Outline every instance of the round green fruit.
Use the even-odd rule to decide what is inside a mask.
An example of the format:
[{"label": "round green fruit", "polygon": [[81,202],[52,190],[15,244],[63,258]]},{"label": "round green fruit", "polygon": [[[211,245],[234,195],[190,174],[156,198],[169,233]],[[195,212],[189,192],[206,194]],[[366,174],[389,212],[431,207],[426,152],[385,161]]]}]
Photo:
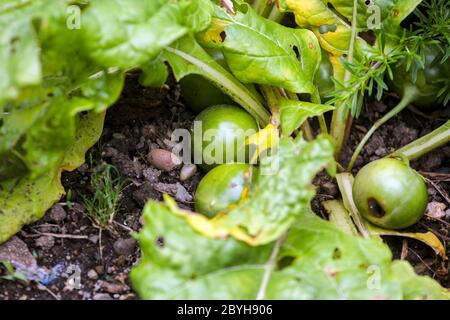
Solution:
[{"label": "round green fruit", "polygon": [[[181,93],[187,106],[192,110],[197,113],[201,112],[209,106],[221,104],[234,104],[233,100],[207,79],[200,75],[194,74],[190,74],[180,80]],[[219,50],[208,50],[209,54],[223,67],[227,69],[226,62],[221,51]]]},{"label": "round green fruit", "polygon": [[359,211],[367,220],[376,225],[389,229],[402,229],[410,226],[416,223],[424,214],[428,201],[427,188],[423,178],[414,170],[410,168],[407,164],[400,160],[392,158],[384,158],[370,163],[363,167],[358,173],[355,178],[353,186],[353,196],[356,206]]},{"label": "round green fruit", "polygon": [[245,139],[258,131],[258,125],[254,118],[242,108],[236,106],[226,105],[217,105],[206,109],[197,116],[194,121],[193,136],[194,148],[194,158],[197,164],[201,158],[200,166],[203,170],[207,171],[220,164],[236,162],[243,163],[249,162],[250,148],[245,143]]},{"label": "round green fruit", "polygon": [[394,79],[389,83],[395,92],[401,96],[405,96],[405,87],[409,85],[414,85],[417,91],[412,98],[412,102],[417,106],[423,108],[432,108],[439,105],[440,92],[443,88],[444,83],[441,80],[448,78],[448,74],[450,73],[450,59],[448,59],[444,62],[442,62],[444,53],[435,45],[426,46],[424,52],[425,57],[424,64],[424,68],[420,68],[417,72],[416,78],[413,82],[412,75],[412,71],[406,71],[406,60],[393,68]]},{"label": "round green fruit", "polygon": [[251,185],[251,181],[254,180],[258,173],[257,169],[253,167],[251,171],[250,170],[251,166],[247,164],[223,164],[213,169],[206,174],[199,184],[195,194],[195,207],[196,211],[210,217],[212,217],[218,213],[223,212],[231,206],[238,203],[241,197],[245,187],[249,187]]}]

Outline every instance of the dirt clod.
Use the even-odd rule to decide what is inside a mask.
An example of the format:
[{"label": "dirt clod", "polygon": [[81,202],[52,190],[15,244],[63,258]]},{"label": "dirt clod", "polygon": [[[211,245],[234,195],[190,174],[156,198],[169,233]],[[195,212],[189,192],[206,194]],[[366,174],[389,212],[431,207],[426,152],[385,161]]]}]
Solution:
[{"label": "dirt clod", "polygon": [[134,251],[136,244],[136,240],[132,238],[127,238],[125,239],[121,238],[114,242],[113,247],[116,254],[126,256],[131,255]]},{"label": "dirt clod", "polygon": [[49,213],[49,219],[57,223],[61,222],[66,218],[67,214],[63,206],[59,204],[55,204],[51,209]]},{"label": "dirt clod", "polygon": [[55,245],[55,241],[54,237],[45,235],[36,239],[35,243],[37,247],[39,247],[43,249],[44,250],[49,250]]}]

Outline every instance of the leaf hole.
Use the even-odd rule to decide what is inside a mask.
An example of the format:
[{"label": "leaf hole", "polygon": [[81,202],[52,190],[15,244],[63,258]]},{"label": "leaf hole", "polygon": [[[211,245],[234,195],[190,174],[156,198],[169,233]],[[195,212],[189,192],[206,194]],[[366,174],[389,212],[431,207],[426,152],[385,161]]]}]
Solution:
[{"label": "leaf hole", "polygon": [[221,39],[222,43],[225,41],[226,37],[226,32],[224,31],[223,30],[220,34]]},{"label": "leaf hole", "polygon": [[278,263],[278,270],[281,270],[287,267],[291,266],[295,259],[294,257],[290,256],[284,256]]},{"label": "leaf hole", "polygon": [[300,53],[298,47],[295,45],[293,45],[292,48],[298,60],[300,57]]},{"label": "leaf hole", "polygon": [[340,249],[336,247],[333,252],[332,257],[333,260],[337,260],[341,258],[342,257],[342,253]]},{"label": "leaf hole", "polygon": [[298,94],[298,96],[300,101],[311,102],[311,95],[308,93],[302,93]]},{"label": "leaf hole", "polygon": [[377,200],[374,198],[368,198],[367,202],[368,204],[369,212],[374,216],[380,218],[384,216],[385,215],[385,211],[384,210]]},{"label": "leaf hole", "polygon": [[156,239],[155,244],[160,248],[164,248],[165,246],[165,240],[163,236],[160,236]]},{"label": "leaf hole", "polygon": [[369,30],[360,32],[359,33],[358,35],[363,39],[369,44],[372,46],[374,45],[377,37],[374,31],[372,30]]}]

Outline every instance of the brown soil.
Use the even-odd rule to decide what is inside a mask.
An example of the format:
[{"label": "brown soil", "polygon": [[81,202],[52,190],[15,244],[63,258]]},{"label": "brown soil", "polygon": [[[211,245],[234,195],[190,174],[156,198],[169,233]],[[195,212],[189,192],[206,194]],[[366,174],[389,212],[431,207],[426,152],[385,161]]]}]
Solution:
[{"label": "brown soil", "polygon": [[[162,192],[176,193],[182,191],[178,198],[180,207],[193,208],[192,198],[196,187],[202,176],[201,171],[182,183],[179,178],[180,167],[166,173],[157,169],[146,160],[149,150],[157,148],[170,149],[170,133],[176,128],[189,128],[194,116],[183,104],[178,87],[173,81],[160,90],[140,87],[136,80],[136,75],[131,74],[127,80],[127,84],[120,100],[109,110],[102,139],[89,152],[86,164],[74,171],[63,175],[63,181],[66,191],[70,190],[71,199],[64,199],[40,221],[23,229],[18,235],[36,258],[39,266],[50,269],[59,264],[66,268],[72,265],[80,270],[81,288],[72,288],[67,276],[60,276],[47,286],[34,282],[26,283],[0,279],[0,299],[136,299],[130,286],[128,274],[132,266],[139,258],[139,248],[131,238],[130,231],[139,231],[141,210],[147,199],[161,199]],[[90,175],[102,161],[113,164],[127,182],[122,194],[120,211],[115,217],[111,231],[105,230],[101,232],[88,217],[83,206],[83,196],[91,197]],[[436,120],[430,120],[410,111],[406,111],[377,131],[365,148],[355,167],[355,172],[364,164],[387,154],[430,131],[442,123],[439,118],[449,118],[440,111],[431,114]],[[449,288],[448,262],[444,262],[429,248],[416,240],[404,240],[396,237],[384,238],[392,249],[395,257],[410,261],[418,273],[431,276]],[[422,172],[433,182],[429,184],[430,202],[439,202],[449,206],[446,191],[450,190],[450,147],[446,146],[412,163],[413,167]],[[372,123],[397,101],[392,97],[385,97],[385,103],[367,101],[368,110],[354,124],[344,155],[344,162],[349,158],[352,150]],[[417,231],[433,230],[445,244],[449,242],[450,216],[447,208],[447,215],[439,220],[424,217],[412,230]],[[319,201],[335,197],[338,192],[335,181],[321,173],[315,180],[318,192],[312,206],[318,214],[324,215]],[[86,239],[76,239],[70,236],[86,236]],[[6,270],[0,269],[0,276],[6,274]],[[59,238],[63,234],[70,238]]]}]

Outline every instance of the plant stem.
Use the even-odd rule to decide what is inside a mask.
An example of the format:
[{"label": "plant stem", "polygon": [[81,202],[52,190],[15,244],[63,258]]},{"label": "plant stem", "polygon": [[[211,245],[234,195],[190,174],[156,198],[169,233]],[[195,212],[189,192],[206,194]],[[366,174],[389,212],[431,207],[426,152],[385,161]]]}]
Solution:
[{"label": "plant stem", "polygon": [[[334,139],[335,143],[335,156],[336,160],[338,160],[342,148],[344,144],[346,128],[347,126],[347,119],[349,115],[349,109],[343,101],[336,109],[333,113],[331,125],[331,134]],[[347,60],[350,64],[353,62],[355,41],[356,41],[357,25],[357,7],[358,3],[357,0],[353,0],[352,23],[351,30],[351,34],[348,52],[348,56]],[[348,86],[351,76],[351,72],[347,69],[344,76],[344,84]]]},{"label": "plant stem", "polygon": [[337,200],[329,200],[322,202],[322,204],[328,214],[329,221],[331,222],[341,230],[350,235],[354,236],[358,235],[358,231],[357,231],[349,213],[346,209],[341,201]]},{"label": "plant stem", "polygon": [[304,138],[308,141],[312,141],[314,138],[314,137],[311,126],[310,125],[308,120],[307,118],[303,124],[302,123],[301,130],[302,128]]},{"label": "plant stem", "polygon": [[320,129],[323,135],[324,133],[324,135],[328,134],[328,130],[324,115],[322,113],[321,115],[317,117],[319,122]]},{"label": "plant stem", "polygon": [[444,145],[450,142],[450,119],[447,122],[433,131],[401,148],[394,152],[391,156],[395,156],[397,154],[401,154],[405,156],[410,160],[413,160],[434,149]]},{"label": "plant stem", "polygon": [[330,133],[333,138],[335,147],[335,159],[339,161],[339,156],[344,143],[345,132],[346,130],[347,119],[349,111],[343,102],[340,102],[339,104],[333,112],[332,117],[331,124]]},{"label": "plant stem", "polygon": [[358,156],[362,150],[364,146],[368,140],[378,128],[394,116],[401,112],[405,108],[416,98],[417,94],[417,90],[415,86],[411,85],[406,85],[404,92],[403,97],[399,103],[392,109],[381,118],[377,120],[366,134],[358,145],[353,154],[347,168],[347,172],[351,170]]},{"label": "plant stem", "polygon": [[165,50],[183,59],[196,66],[203,71],[202,75],[217,85],[234,100],[255,118],[262,127],[265,127],[268,123],[270,119],[270,115],[266,109],[256,97],[241,83],[236,79],[231,74],[216,63],[214,63],[215,65],[206,63],[190,53],[171,47],[167,47]]},{"label": "plant stem", "polygon": [[267,286],[269,282],[271,274],[275,268],[278,255],[281,246],[286,239],[287,235],[287,233],[284,234],[284,235],[277,240],[273,248],[270,256],[268,261],[265,265],[263,278],[259,289],[257,293],[256,300],[261,300],[265,299]]},{"label": "plant stem", "polygon": [[340,173],[336,175],[337,183],[343,199],[344,206],[348,211],[351,215],[352,219],[358,230],[361,235],[366,238],[370,237],[370,234],[367,228],[365,221],[360,214],[354,202],[352,190],[354,177],[349,173]]},{"label": "plant stem", "polygon": [[252,5],[253,9],[255,10],[257,14],[263,17],[267,18],[270,14],[274,6],[274,3],[266,0],[255,0]]},{"label": "plant stem", "polygon": [[276,93],[275,89],[270,86],[265,85],[261,85],[260,87],[264,94],[268,105],[271,111],[272,117],[271,115],[270,123],[275,126],[278,127],[280,123],[280,115],[278,97]]},{"label": "plant stem", "polygon": [[283,20],[285,13],[280,11],[277,6],[278,5],[274,5],[267,18],[270,20],[274,21],[278,23],[279,23]]}]

